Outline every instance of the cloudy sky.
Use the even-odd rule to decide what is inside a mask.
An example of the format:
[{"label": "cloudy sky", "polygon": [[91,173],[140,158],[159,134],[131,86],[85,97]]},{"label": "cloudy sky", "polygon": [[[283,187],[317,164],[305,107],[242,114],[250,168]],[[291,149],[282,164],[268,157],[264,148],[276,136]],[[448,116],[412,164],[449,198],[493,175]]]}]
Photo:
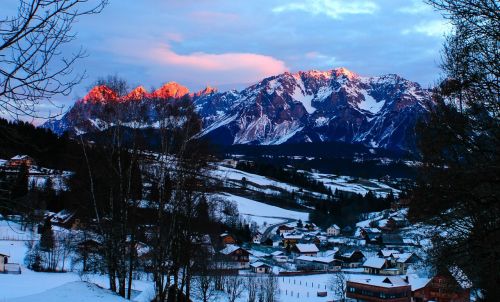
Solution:
[{"label": "cloudy sky", "polygon": [[70,105],[76,97],[84,95],[86,89],[97,77],[116,74],[128,80],[132,86],[140,84],[150,87],[158,87],[167,81],[176,81],[195,91],[209,84],[222,90],[242,88],[265,77],[288,71],[292,72],[311,69],[326,70],[342,66],[362,75],[377,75],[389,73],[396,73],[427,86],[433,83],[439,75],[439,54],[447,26],[440,15],[420,0],[182,0],[110,0],[109,6],[100,14],[81,18],[75,28],[78,35],[71,47],[84,46],[89,56],[80,61],[77,68],[86,70],[88,78],[76,88],[70,97],[60,100]]}]

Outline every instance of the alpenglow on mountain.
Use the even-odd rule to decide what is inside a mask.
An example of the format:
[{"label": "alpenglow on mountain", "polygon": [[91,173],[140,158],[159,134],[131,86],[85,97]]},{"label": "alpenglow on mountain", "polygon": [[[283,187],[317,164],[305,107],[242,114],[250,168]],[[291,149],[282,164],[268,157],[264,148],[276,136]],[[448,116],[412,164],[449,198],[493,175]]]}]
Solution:
[{"label": "alpenglow on mountain", "polygon": [[374,77],[366,77],[360,76],[344,68],[338,68],[328,71],[312,71],[292,73],[287,72],[267,78],[241,91],[218,92],[210,86],[200,92],[192,93],[185,87],[173,82],[167,83],[156,91],[148,92],[141,86],[135,89],[125,96],[119,97],[110,88],[103,86],[96,86],[84,98],[80,100],[59,120],[48,121],[43,126],[60,134],[67,130],[70,134],[79,134],[104,130],[113,125],[106,121],[104,107],[116,103],[139,102],[142,106],[140,116],[129,115],[121,122],[128,127],[153,128],[158,125],[153,108],[157,102],[174,98],[189,97],[193,100],[196,110],[203,122],[203,129],[201,135],[221,144],[260,144],[265,145],[308,142],[335,142],[360,143],[369,146],[401,151],[416,151],[415,125],[419,118],[424,117],[432,104],[430,91],[422,88],[418,83],[412,82],[393,74]]}]

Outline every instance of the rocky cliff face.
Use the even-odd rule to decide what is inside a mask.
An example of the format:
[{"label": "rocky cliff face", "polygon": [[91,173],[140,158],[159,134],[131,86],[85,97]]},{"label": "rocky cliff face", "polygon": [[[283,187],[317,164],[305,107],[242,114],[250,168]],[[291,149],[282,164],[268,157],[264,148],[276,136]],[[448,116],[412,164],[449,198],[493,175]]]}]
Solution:
[{"label": "rocky cliff face", "polygon": [[[48,122],[44,126],[60,133],[67,131],[74,133],[102,130],[110,125],[104,121],[106,99],[112,99],[115,103],[142,102],[148,109],[155,106],[155,101],[182,97],[189,95],[193,100],[196,110],[203,121],[203,130],[200,136],[210,137],[216,142],[226,144],[280,144],[290,142],[323,142],[340,141],[350,143],[360,143],[370,146],[395,150],[416,151],[414,126],[417,120],[425,115],[428,109],[432,105],[430,92],[421,88],[419,84],[404,79],[393,74],[376,77],[362,77],[344,68],[338,68],[326,72],[314,71],[282,74],[268,78],[241,91],[218,92],[210,87],[192,94],[184,87],[175,83],[168,83],[157,91],[149,93],[142,87],[137,88],[124,97],[119,97],[101,86],[95,88],[72,108],[61,120]],[[156,121],[152,111],[141,109],[141,127],[154,126]],[[125,121],[129,123],[139,118],[130,114]]]}]

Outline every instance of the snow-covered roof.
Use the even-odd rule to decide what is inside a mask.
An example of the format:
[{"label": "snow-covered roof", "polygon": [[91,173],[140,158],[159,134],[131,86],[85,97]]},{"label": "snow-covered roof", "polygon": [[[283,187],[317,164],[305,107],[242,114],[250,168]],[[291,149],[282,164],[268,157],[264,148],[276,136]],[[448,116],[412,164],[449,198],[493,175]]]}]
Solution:
[{"label": "snow-covered roof", "polygon": [[316,252],[316,254],[319,250],[315,244],[296,244],[295,246],[300,253],[312,253]]},{"label": "snow-covered roof", "polygon": [[76,212],[72,212],[68,210],[65,209],[57,213],[51,217],[51,221],[57,223],[66,223],[74,216]]},{"label": "snow-covered roof", "polygon": [[298,240],[303,238],[305,236],[302,234],[284,234],[283,237],[285,239],[296,239]]},{"label": "snow-covered roof", "polygon": [[357,252],[362,253],[361,251],[357,250],[352,250],[354,251],[347,252],[342,254],[341,256],[345,258],[350,258]]},{"label": "snow-covered roof", "polygon": [[408,281],[411,286],[411,290],[414,291],[418,290],[426,286],[431,280],[430,278],[422,278],[412,274],[407,276],[408,277]]},{"label": "snow-covered roof", "polygon": [[334,228],[332,229],[340,230],[340,227],[338,225],[334,224],[329,227],[330,228]]},{"label": "snow-covered roof", "polygon": [[336,260],[330,257],[320,257],[304,256],[300,256],[295,259],[299,260],[311,262],[315,262],[326,263],[326,264],[331,263],[339,260]]},{"label": "snow-covered roof", "polygon": [[322,253],[323,256],[328,257],[332,257],[340,250],[337,248],[332,249],[334,250],[327,250],[323,252]]},{"label": "snow-covered roof", "polygon": [[13,157],[12,156],[11,160],[18,160],[29,159],[31,158],[27,155],[17,155]]},{"label": "snow-covered roof", "polygon": [[397,262],[404,263],[410,259],[414,254],[412,253],[396,253],[398,254],[393,254],[394,259],[395,258]]},{"label": "snow-covered roof", "polygon": [[405,280],[400,277],[396,276],[387,277],[383,276],[365,275],[367,276],[358,275],[354,275],[350,277],[349,282],[357,283],[366,285],[370,285],[379,287],[390,288],[400,287],[409,285]]},{"label": "snow-covered roof", "polygon": [[386,264],[386,260],[382,258],[374,257],[370,257],[363,263],[363,267],[375,268],[380,269]]},{"label": "snow-covered roof", "polygon": [[368,233],[381,233],[381,230],[380,230],[376,228],[372,228],[366,227],[368,228],[363,228],[364,231]]},{"label": "snow-covered roof", "polygon": [[270,267],[269,265],[259,261],[255,262],[254,262],[250,264],[251,267],[255,267],[256,268],[264,266]]},{"label": "snow-covered roof", "polygon": [[383,249],[381,250],[380,251],[380,255],[381,253],[383,257],[388,257],[394,254],[397,254],[401,253],[397,250],[389,249]]},{"label": "snow-covered roof", "polygon": [[239,249],[240,249],[240,247],[236,245],[227,245],[225,248],[220,251],[220,253],[225,254],[223,255],[228,255]]},{"label": "snow-covered roof", "polygon": [[274,256],[279,256],[284,254],[284,252],[282,251],[274,251],[276,252],[272,252],[271,255]]}]

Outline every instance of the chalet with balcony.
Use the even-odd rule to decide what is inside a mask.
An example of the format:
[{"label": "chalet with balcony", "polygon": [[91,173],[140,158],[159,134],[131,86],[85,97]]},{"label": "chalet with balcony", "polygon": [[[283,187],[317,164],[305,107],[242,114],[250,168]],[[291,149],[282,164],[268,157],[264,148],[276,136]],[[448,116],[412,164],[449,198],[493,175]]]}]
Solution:
[{"label": "chalet with balcony", "polygon": [[341,254],[336,254],[334,258],[342,261],[342,267],[347,268],[356,268],[361,266],[365,260],[366,259],[364,255],[361,251],[357,250],[353,250],[355,251],[348,252]]},{"label": "chalet with balcony", "polygon": [[226,269],[245,269],[249,268],[249,252],[242,248],[236,245],[228,245],[220,251],[219,251],[221,258],[222,267]]},{"label": "chalet with balcony", "polygon": [[272,267],[269,265],[259,261],[257,262],[251,263],[250,266],[252,272],[258,274],[268,274],[272,272]]},{"label": "chalet with balcony", "polygon": [[347,297],[353,299],[360,301],[373,302],[411,302],[411,285],[404,279],[397,276],[390,276],[386,277],[378,276],[358,276],[347,281],[346,284]]}]

